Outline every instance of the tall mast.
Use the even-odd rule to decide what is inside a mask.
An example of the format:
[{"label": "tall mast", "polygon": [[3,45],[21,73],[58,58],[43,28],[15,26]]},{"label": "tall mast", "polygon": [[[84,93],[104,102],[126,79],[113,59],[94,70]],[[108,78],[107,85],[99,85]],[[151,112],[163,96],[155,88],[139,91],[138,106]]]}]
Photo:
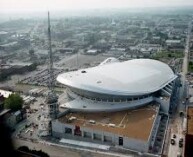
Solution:
[{"label": "tall mast", "polygon": [[[49,53],[48,51],[49,58],[48,69],[49,75],[48,73],[49,78],[48,81],[48,85],[49,91],[47,96],[45,100],[45,102],[46,106],[44,111],[42,111],[41,116],[41,117],[38,129],[39,129],[39,136],[46,136],[51,135],[52,129],[51,122],[52,120],[57,118],[58,112],[58,100],[57,96],[54,91],[54,78],[53,61],[52,51],[51,42],[51,33],[50,20],[50,16],[48,11],[48,43]],[[46,115],[48,116],[45,116]]]},{"label": "tall mast", "polygon": [[53,91],[54,84],[54,80],[53,67],[53,59],[52,52],[51,37],[51,32],[50,19],[50,15],[48,11],[48,40],[49,54],[49,70],[48,68],[49,74],[49,78],[48,87],[50,91]]}]

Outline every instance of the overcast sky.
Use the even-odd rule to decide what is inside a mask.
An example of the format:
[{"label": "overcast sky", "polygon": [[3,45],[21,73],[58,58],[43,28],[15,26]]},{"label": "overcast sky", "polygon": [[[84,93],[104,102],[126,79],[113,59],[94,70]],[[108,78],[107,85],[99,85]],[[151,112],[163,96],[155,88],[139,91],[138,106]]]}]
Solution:
[{"label": "overcast sky", "polygon": [[7,12],[20,12],[29,11],[27,12],[36,11],[45,11],[49,9],[50,11],[55,10],[80,10],[84,9],[105,8],[125,8],[154,7],[161,7],[166,6],[170,7],[181,6],[193,6],[193,0],[0,0],[0,11]]}]

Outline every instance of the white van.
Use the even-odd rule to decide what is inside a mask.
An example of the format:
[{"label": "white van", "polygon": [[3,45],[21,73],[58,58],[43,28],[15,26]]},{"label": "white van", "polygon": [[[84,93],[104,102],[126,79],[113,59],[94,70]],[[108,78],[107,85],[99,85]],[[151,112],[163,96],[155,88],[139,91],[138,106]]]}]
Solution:
[{"label": "white van", "polygon": [[182,153],[180,152],[178,152],[177,155],[177,157],[182,157]]}]

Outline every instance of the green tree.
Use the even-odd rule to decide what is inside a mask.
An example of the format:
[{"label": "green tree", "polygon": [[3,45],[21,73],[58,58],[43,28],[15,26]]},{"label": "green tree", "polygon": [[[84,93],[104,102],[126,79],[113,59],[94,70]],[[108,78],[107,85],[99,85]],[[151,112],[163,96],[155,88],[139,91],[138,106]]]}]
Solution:
[{"label": "green tree", "polygon": [[170,54],[168,54],[168,57],[171,58],[173,56]]},{"label": "green tree", "polygon": [[20,110],[22,108],[23,102],[23,98],[18,94],[12,94],[6,99],[5,100],[4,106],[5,105],[4,107],[8,109],[10,109],[14,111]]}]

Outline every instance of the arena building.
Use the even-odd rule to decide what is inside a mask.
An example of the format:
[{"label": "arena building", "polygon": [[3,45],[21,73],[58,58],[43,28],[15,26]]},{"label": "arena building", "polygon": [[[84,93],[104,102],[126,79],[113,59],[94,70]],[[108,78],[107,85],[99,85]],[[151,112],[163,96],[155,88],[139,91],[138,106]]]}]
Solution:
[{"label": "arena building", "polygon": [[177,101],[175,96],[178,91],[178,77],[168,65],[159,61],[148,59],[137,59],[121,62],[114,58],[108,58],[98,66],[71,72],[60,74],[57,78],[58,81],[66,86],[66,91],[69,101],[64,104],[61,104],[60,107],[66,108],[66,111],[60,115],[58,119],[52,121],[52,132],[53,136],[61,138],[71,138],[84,141],[101,142],[113,146],[117,145],[142,152],[161,152],[165,135],[165,131],[168,121],[168,113],[171,112]]},{"label": "arena building", "polygon": [[[63,84],[67,87],[67,94],[72,100],[66,103],[64,107],[69,108],[74,111],[100,112],[103,111],[119,111],[139,107],[154,101],[156,96],[160,96],[166,99],[170,97],[173,91],[173,86],[177,77],[173,72],[169,66],[159,61],[147,59],[137,59],[121,62],[113,58],[109,58],[98,66],[86,69],[83,69],[62,74],[60,74],[57,78],[58,81]],[[169,103],[162,107],[165,112],[169,112]]]}]

